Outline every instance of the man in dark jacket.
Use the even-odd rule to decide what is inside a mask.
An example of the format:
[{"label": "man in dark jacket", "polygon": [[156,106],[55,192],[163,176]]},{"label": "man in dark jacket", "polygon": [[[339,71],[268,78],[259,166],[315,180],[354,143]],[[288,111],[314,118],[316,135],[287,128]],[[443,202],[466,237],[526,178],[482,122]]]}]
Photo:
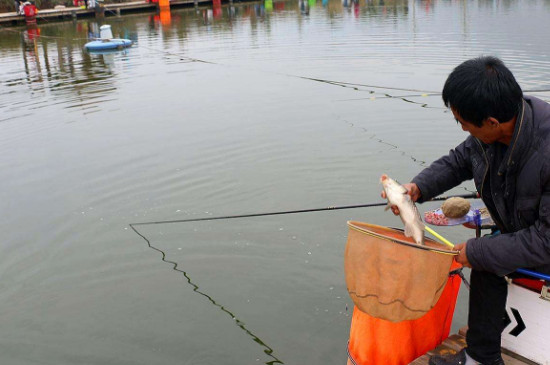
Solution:
[{"label": "man in dark jacket", "polygon": [[411,183],[405,185],[413,200],[420,202],[426,201],[458,185],[462,182],[473,178],[477,190],[502,234],[488,237],[473,238],[454,247],[461,253],[455,259],[464,266],[472,268],[467,339],[468,348],[453,356],[435,356],[430,359],[431,365],[462,364],[504,364],[500,353],[501,333],[505,326],[504,318],[507,293],[507,283],[503,277],[520,268],[529,268],[550,274],[550,105],[536,98],[524,96],[513,75],[499,59],[492,57],[482,57],[466,61],[454,69],[445,83],[442,96],[446,106],[450,108],[457,122],[470,136],[447,155],[434,162],[414,178]]}]

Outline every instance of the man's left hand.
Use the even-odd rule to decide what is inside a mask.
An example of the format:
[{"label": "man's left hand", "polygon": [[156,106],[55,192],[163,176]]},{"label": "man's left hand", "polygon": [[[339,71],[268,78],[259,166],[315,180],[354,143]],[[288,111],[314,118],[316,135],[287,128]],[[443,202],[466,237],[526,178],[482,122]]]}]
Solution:
[{"label": "man's left hand", "polygon": [[466,243],[455,244],[454,249],[455,251],[459,251],[459,255],[455,256],[455,261],[456,261],[461,264],[465,267],[467,267],[471,268],[471,265],[468,260],[466,253]]}]

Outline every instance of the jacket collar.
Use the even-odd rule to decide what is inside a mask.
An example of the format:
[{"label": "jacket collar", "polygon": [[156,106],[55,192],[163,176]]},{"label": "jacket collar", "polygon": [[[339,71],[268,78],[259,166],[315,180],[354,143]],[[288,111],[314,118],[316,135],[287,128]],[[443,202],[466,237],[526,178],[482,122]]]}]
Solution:
[{"label": "jacket collar", "polygon": [[533,124],[531,108],[525,100],[522,100],[522,106],[518,115],[511,142],[501,163],[498,170],[498,174],[502,175],[509,171],[515,171],[518,165],[522,165],[523,160],[529,155],[529,152],[532,141],[531,135],[533,130]]}]

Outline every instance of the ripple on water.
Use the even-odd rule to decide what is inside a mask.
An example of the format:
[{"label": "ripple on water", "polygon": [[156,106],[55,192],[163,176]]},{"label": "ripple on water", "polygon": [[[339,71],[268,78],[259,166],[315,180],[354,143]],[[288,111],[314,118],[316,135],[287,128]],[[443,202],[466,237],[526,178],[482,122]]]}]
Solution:
[{"label": "ripple on water", "polygon": [[[211,9],[172,9],[170,25],[148,13],[105,19],[115,33],[138,40],[125,54],[91,55],[81,50],[86,39],[100,24],[93,20],[39,24],[41,35],[35,42],[26,28],[0,29],[0,198],[3,208],[0,304],[4,331],[11,334],[7,360],[14,364],[43,361],[133,364],[170,363],[210,364],[223,357],[226,364],[267,363],[270,359],[262,347],[219,306],[224,306],[286,363],[328,363],[345,359],[345,341],[349,328],[341,262],[347,219],[358,219],[388,225],[401,224],[380,210],[366,209],[201,224],[150,227],[142,232],[163,252],[155,251],[128,227],[128,223],[358,204],[379,201],[379,176],[383,171],[403,182],[464,138],[437,96],[448,73],[461,61],[484,53],[503,57],[525,89],[550,90],[548,2],[544,1],[508,1],[493,7],[483,1],[461,2],[436,1],[346,2],[332,0],[320,2],[274,1],[272,11],[266,2],[223,6],[220,17]],[[190,281],[219,305],[198,293]],[[536,93],[550,101],[550,91]],[[465,323],[465,312],[454,317]],[[173,270],[174,263],[188,275]],[[162,262],[162,252],[171,263]]]}]

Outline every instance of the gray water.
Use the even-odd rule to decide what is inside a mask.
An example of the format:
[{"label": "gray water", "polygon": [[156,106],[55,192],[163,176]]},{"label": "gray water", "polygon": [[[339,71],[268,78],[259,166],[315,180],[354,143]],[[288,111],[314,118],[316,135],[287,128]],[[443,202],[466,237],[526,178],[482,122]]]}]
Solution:
[{"label": "gray water", "polygon": [[[41,22],[38,30],[0,27],[0,305],[0,364],[341,364],[345,362],[347,338],[353,306],[344,284],[343,253],[347,232],[347,219],[400,227],[400,220],[381,208],[373,208],[205,222],[136,226],[142,238],[127,225],[133,223],[380,202],[379,176],[384,172],[404,183],[466,137],[442,104],[439,93],[448,73],[463,60],[483,54],[499,55],[513,71],[524,90],[550,101],[550,72],[550,0],[404,1],[311,1],[240,2],[223,8],[173,9],[170,19],[147,13],[70,22]],[[86,53],[82,47],[103,23],[112,24],[113,34],[137,41],[128,51],[104,55]],[[454,242],[461,242],[474,235],[470,229],[455,227],[438,230]],[[462,288],[452,330],[465,325],[467,292]],[[473,188],[471,181],[451,191],[460,194]],[[437,207],[436,202],[420,206],[421,212]]]}]

